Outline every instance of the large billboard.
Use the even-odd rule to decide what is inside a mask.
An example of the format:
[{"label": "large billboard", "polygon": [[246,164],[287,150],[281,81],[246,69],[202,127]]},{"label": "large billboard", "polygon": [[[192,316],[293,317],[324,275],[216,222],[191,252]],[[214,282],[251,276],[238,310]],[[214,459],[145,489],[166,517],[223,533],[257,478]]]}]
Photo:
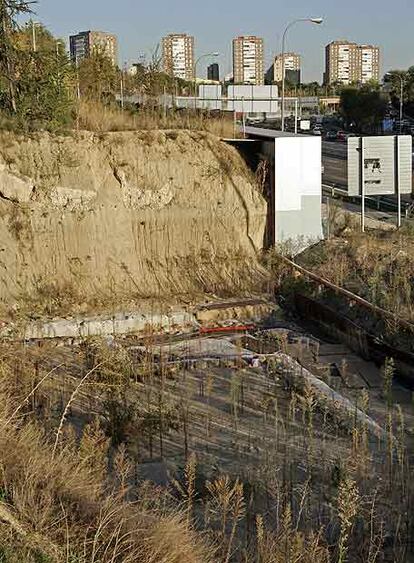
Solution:
[{"label": "large billboard", "polygon": [[222,85],[217,85],[201,84],[199,87],[199,99],[197,102],[197,107],[199,108],[213,110],[222,110]]},{"label": "large billboard", "polygon": [[278,102],[279,91],[277,85],[269,86],[239,85],[228,86],[227,100],[227,110],[242,113],[277,113],[279,110],[279,100]]},{"label": "large billboard", "polygon": [[408,194],[412,192],[412,136],[383,136],[381,137],[352,137],[348,139],[348,195],[353,196],[365,196]]}]

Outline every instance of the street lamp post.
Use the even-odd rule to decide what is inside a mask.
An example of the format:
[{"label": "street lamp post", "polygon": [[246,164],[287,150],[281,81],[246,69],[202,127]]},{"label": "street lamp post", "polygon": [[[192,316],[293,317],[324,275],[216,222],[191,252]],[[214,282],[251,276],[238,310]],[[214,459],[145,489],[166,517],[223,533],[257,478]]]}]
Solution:
[{"label": "street lamp post", "polygon": [[205,58],[212,57],[218,57],[221,55],[217,52],[211,52],[213,53],[209,53],[202,55],[196,59],[193,70],[194,76],[194,90],[195,106],[196,108],[196,103],[197,91],[196,87],[197,81],[197,67],[200,61]]},{"label": "street lamp post", "polygon": [[390,72],[386,73],[385,77],[390,77],[390,78],[394,77],[394,76],[399,78],[400,80],[400,134],[402,134],[403,120],[403,112],[404,98],[403,100],[404,94],[404,79],[403,75],[398,73],[393,72]]},{"label": "street lamp post", "polygon": [[121,100],[121,110],[124,110],[124,105],[125,107],[124,100],[124,77],[123,70],[121,67],[120,72],[120,82]]},{"label": "street lamp post", "polygon": [[323,18],[302,18],[291,21],[286,27],[283,34],[282,43],[282,96],[281,119],[281,130],[284,131],[285,129],[285,49],[286,39],[287,33],[291,27],[300,22],[307,22],[319,25],[323,23]]},{"label": "street lamp post", "polygon": [[56,43],[56,55],[57,75],[57,81],[59,93],[60,93],[61,89],[60,78],[61,80],[60,69],[60,62],[59,58],[60,54],[60,47],[64,45],[63,44],[61,41],[57,40]]},{"label": "street lamp post", "polygon": [[32,42],[33,52],[37,52],[37,44],[36,31],[36,27],[37,27],[41,25],[40,22],[36,22],[32,20]]},{"label": "street lamp post", "polygon": [[404,76],[400,75],[401,86],[400,91],[400,134],[402,133],[403,121],[403,106],[404,102],[403,98],[404,94],[404,82],[403,77]]}]

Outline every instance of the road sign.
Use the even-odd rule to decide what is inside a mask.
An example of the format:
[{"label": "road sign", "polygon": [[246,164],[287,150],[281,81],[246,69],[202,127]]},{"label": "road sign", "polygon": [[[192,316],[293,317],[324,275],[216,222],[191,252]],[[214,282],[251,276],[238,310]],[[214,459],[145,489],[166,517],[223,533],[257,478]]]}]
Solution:
[{"label": "road sign", "polygon": [[[408,194],[412,192],[412,136],[383,136],[381,137],[352,137],[348,139],[348,195],[353,196],[362,196],[363,187],[366,196]],[[362,186],[362,174],[365,181]]]},{"label": "road sign", "polygon": [[394,129],[394,120],[389,118],[383,120],[382,125],[383,132],[392,132]]},{"label": "road sign", "polygon": [[401,195],[412,193],[412,136],[398,136],[368,137],[352,137],[348,139],[348,195],[362,197],[362,231],[365,231],[365,196],[397,195],[398,201],[398,227],[401,227]]}]

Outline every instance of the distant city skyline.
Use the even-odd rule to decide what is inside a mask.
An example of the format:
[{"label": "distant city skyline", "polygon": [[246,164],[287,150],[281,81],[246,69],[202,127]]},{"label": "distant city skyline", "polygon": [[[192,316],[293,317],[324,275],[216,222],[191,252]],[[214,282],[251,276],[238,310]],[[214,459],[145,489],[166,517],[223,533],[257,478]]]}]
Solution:
[{"label": "distant city skyline", "polygon": [[[390,3],[383,0],[365,0],[362,11],[360,1],[349,0],[345,3],[333,3],[328,0],[314,0],[310,9],[308,0],[297,0],[281,5],[269,0],[262,0],[259,10],[251,10],[251,1],[243,0],[211,1],[204,4],[194,3],[187,0],[175,0],[173,10],[168,0],[160,0],[156,3],[138,3],[133,0],[118,0],[117,4],[95,0],[72,0],[70,4],[57,0],[40,0],[36,7],[36,19],[45,24],[51,32],[67,41],[69,36],[81,30],[93,29],[109,32],[118,36],[120,53],[119,62],[135,62],[145,54],[148,59],[158,46],[161,54],[161,38],[170,33],[187,33],[196,39],[195,56],[214,51],[220,52],[219,62],[223,75],[232,72],[232,38],[241,35],[256,35],[264,38],[265,50],[265,68],[269,67],[275,54],[280,53],[281,35],[287,23],[296,18],[312,16],[324,16],[324,25],[316,27],[299,24],[288,33],[287,49],[302,55],[303,82],[322,81],[325,63],[324,50],[327,43],[345,38],[352,42],[379,45],[383,56],[382,67],[384,71],[393,68],[406,68],[414,64],[414,55],[411,43],[411,23],[414,19],[414,3],[410,0],[400,0],[395,3]],[[204,60],[198,73],[203,76],[210,61]]]}]

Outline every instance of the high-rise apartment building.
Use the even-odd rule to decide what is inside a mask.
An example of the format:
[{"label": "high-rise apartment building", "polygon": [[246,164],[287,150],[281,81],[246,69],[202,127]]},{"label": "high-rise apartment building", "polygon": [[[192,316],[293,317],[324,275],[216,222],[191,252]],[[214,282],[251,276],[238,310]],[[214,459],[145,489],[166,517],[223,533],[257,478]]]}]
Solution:
[{"label": "high-rise apartment building", "polygon": [[109,58],[115,67],[118,63],[118,41],[116,36],[109,33],[97,31],[84,31],[70,37],[70,52],[72,61],[76,64],[85,58],[88,58],[94,52],[100,52]]},{"label": "high-rise apartment building", "polygon": [[243,84],[264,85],[264,44],[263,39],[255,36],[241,36],[233,39],[233,71],[235,84]]},{"label": "high-rise apartment building", "polygon": [[334,83],[349,84],[358,80],[359,75],[358,70],[358,59],[359,57],[357,44],[346,41],[335,41],[326,46],[325,73],[325,83],[328,84]]},{"label": "high-rise apartment building", "polygon": [[162,47],[163,67],[165,72],[169,75],[189,81],[194,80],[194,37],[184,34],[170,34],[162,39]]},{"label": "high-rise apartment building", "polygon": [[359,45],[359,53],[361,69],[361,82],[366,83],[371,80],[378,81],[380,80],[380,50],[378,46],[368,45]]},{"label": "high-rise apartment building", "polygon": [[299,84],[301,80],[301,58],[299,54],[293,53],[285,53],[284,55],[280,54],[275,57],[274,68],[274,82],[282,82],[282,75],[283,59],[284,57],[284,62],[285,78],[291,82],[295,84]]},{"label": "high-rise apartment building", "polygon": [[208,66],[207,72],[207,76],[208,80],[219,82],[220,80],[219,64],[217,63],[213,63]]},{"label": "high-rise apartment building", "polygon": [[380,74],[380,56],[378,47],[370,45],[359,45],[355,43],[346,41],[335,41],[326,46],[325,76],[323,81],[327,84],[338,83],[342,84],[361,83],[365,83],[371,80],[379,80]]}]

